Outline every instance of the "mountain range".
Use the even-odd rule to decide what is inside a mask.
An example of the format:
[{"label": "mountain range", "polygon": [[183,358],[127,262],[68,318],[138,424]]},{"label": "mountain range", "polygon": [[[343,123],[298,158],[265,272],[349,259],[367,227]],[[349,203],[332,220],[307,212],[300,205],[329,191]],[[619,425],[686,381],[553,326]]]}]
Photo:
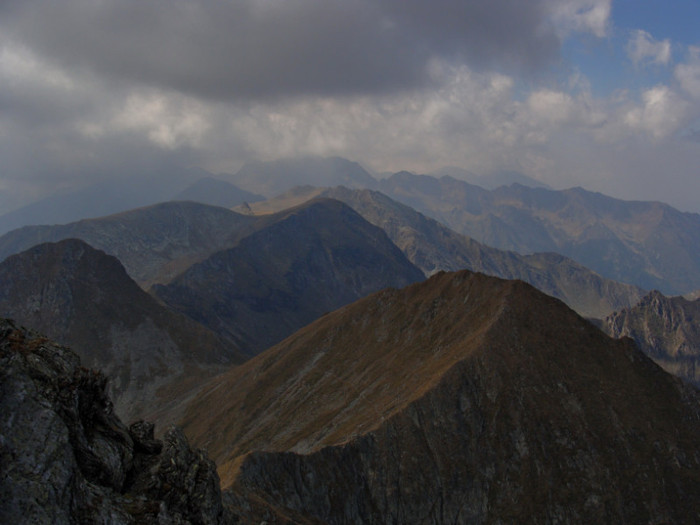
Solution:
[{"label": "mountain range", "polygon": [[0,236],[0,260],[44,242],[54,242],[69,238],[79,238],[92,246],[118,258],[132,278],[145,288],[156,282],[165,283],[191,265],[222,249],[230,247],[256,221],[252,218],[235,213],[227,209],[193,202],[166,202],[107,216],[54,226],[27,226]]},{"label": "mountain range", "polygon": [[52,195],[5,213],[0,213],[0,234],[25,226],[62,224],[89,218],[94,218],[172,200],[194,200],[207,204],[231,207],[245,202],[258,200],[262,197],[236,187],[232,183],[213,176],[204,170],[196,169],[170,171],[163,173],[152,173],[142,176],[118,177],[111,181],[101,182]]},{"label": "mountain range", "polygon": [[[491,248],[463,235],[458,234],[440,223],[376,191],[351,189],[340,186],[333,188],[319,188],[307,186],[293,189],[277,197],[249,205],[246,209],[247,213],[263,215],[282,210],[320,196],[339,200],[350,206],[368,221],[384,230],[392,241],[402,250],[409,260],[417,266],[427,275],[440,271],[455,271],[461,269],[469,269],[508,279],[521,279],[547,293],[563,300],[583,316],[601,318],[616,310],[633,305],[644,295],[644,291],[637,287],[605,279],[572,260],[554,253],[526,255]],[[236,211],[244,212],[240,206]]]},{"label": "mountain range", "polygon": [[222,482],[242,522],[255,523],[272,519],[304,523],[689,523],[700,514],[697,489],[700,485],[700,402],[698,391],[667,374],[637,349],[630,339],[613,340],[558,301],[521,282],[501,280],[468,271],[436,274],[427,281],[403,288],[383,290],[326,315],[260,355],[210,381],[188,405],[182,425],[197,447],[206,447],[218,464]]},{"label": "mountain range", "polygon": [[569,257],[609,279],[636,285],[644,289],[658,289],[667,294],[684,294],[700,288],[700,215],[681,212],[660,202],[623,201],[577,188],[558,191],[519,185],[503,186],[490,191],[447,176],[439,178],[400,172],[379,181],[378,189],[387,195],[445,224],[456,231],[492,247],[526,254],[537,252],[556,252]]},{"label": "mountain range", "polygon": [[[590,297],[625,297],[631,307],[638,289],[611,283],[559,254],[520,255],[488,248],[377,192],[342,188],[297,189],[279,199],[247,205],[248,215],[196,203],[168,203],[62,227],[28,228],[3,236],[0,246],[18,246],[57,232],[87,232],[130,261],[131,272],[142,276],[138,285],[117,258],[74,238],[33,246],[0,262],[0,316],[10,315],[79,350],[86,365],[104,367],[109,379],[80,367],[68,351],[3,321],[0,337],[3,381],[0,390],[3,481],[0,516],[17,521],[23,508],[49,516],[118,522],[303,523],[692,522],[700,513],[697,489],[700,485],[700,398],[697,390],[665,372],[642,353],[630,338],[612,339],[560,301],[519,280],[504,280],[468,271],[444,273],[441,265],[457,264],[539,278],[552,289],[584,294],[588,283],[598,283]],[[112,381],[118,410],[130,417],[147,413],[183,425],[185,435],[172,428],[158,442],[153,427],[143,423],[127,428],[114,417],[104,390]],[[687,305],[644,323],[683,333],[682,321],[694,322]],[[68,486],[63,493],[46,492],[30,474],[45,470],[48,487]],[[189,446],[186,435],[195,447],[205,447],[216,461],[224,493],[207,457]],[[654,313],[668,308],[654,291],[646,300]],[[620,316],[628,307],[611,316],[617,326],[632,326]],[[47,434],[58,448],[38,449]],[[673,357],[689,354],[684,346]]]},{"label": "mountain range", "polygon": [[[0,217],[0,233],[25,225],[62,223],[124,211],[168,199],[181,198],[230,207],[240,198],[239,204],[254,202],[262,196],[270,198],[299,185],[328,186],[342,185],[354,189],[374,189],[435,219],[456,231],[488,246],[522,254],[553,252],[566,256],[606,278],[640,287],[646,290],[657,289],[668,295],[686,294],[700,289],[700,215],[680,212],[662,203],[625,201],[580,189],[554,190],[539,186],[537,182],[514,174],[492,174],[483,180],[454,169],[447,171],[489,186],[488,190],[448,175],[438,177],[401,172],[378,180],[357,163],[337,157],[327,158],[307,157],[246,164],[234,174],[213,175],[203,170],[193,170],[161,176],[126,179],[113,187],[99,185],[46,199]],[[499,182],[523,181],[497,187]]]}]

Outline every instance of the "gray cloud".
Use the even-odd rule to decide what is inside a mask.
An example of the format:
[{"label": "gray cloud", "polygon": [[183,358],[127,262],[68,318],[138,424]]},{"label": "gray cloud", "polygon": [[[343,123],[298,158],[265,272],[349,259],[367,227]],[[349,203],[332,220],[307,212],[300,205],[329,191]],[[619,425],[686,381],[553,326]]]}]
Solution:
[{"label": "gray cloud", "polygon": [[2,25],[3,32],[64,67],[97,73],[109,78],[178,90],[192,95],[221,100],[256,99],[293,95],[377,94],[431,85],[430,64],[434,59],[469,63],[470,67],[485,68],[496,67],[521,73],[536,71],[557,57],[559,42],[541,1],[492,0],[488,2],[401,0],[234,0],[157,0],[145,2],[141,0],[63,0],[59,2],[27,0],[6,5]]}]

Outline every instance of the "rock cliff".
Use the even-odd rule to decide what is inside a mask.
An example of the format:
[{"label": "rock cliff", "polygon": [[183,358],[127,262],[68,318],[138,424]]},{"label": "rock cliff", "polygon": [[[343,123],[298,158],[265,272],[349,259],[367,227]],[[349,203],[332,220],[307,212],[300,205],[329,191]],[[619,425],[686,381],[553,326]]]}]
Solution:
[{"label": "rock cliff", "polygon": [[631,337],[645,353],[666,370],[700,387],[700,299],[690,300],[680,297],[667,297],[657,291],[652,291],[633,307],[620,310],[608,316],[602,323],[603,329],[613,337]]},{"label": "rock cliff", "polygon": [[174,427],[167,431],[162,441],[153,438],[153,425],[140,421],[128,428],[114,415],[111,402],[105,392],[106,379],[101,373],[82,368],[77,354],[5,319],[0,319],[0,523],[62,524],[89,523],[130,524],[217,524],[226,522],[215,466],[201,451],[191,449],[182,432]]}]

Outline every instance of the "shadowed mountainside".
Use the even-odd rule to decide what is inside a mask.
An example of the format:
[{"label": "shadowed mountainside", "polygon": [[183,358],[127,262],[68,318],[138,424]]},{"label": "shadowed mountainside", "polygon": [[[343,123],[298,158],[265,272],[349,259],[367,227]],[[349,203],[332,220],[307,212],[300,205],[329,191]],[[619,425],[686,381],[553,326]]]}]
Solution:
[{"label": "shadowed mountainside", "polygon": [[190,405],[183,425],[197,446],[206,446],[218,462],[223,485],[231,488],[240,514],[252,522],[266,516],[300,514],[310,523],[503,523],[604,523],[693,522],[700,512],[697,490],[700,485],[700,402],[696,391],[663,371],[636,348],[631,340],[613,340],[558,301],[519,281],[504,281],[467,271],[436,276],[401,290],[386,289],[325,316],[264,353],[212,381]]},{"label": "shadowed mountainside", "polygon": [[183,315],[169,310],[137,286],[128,276],[118,260],[76,239],[70,239],[55,243],[47,243],[10,257],[0,264],[0,316],[12,318],[23,325],[30,326],[62,344],[71,346],[86,366],[101,369],[109,378],[109,388],[120,416],[130,420],[144,415],[168,403],[175,393],[182,393],[234,363],[242,362],[243,358],[233,345],[223,343],[214,333]]},{"label": "shadowed mountainside", "polygon": [[235,247],[218,252],[202,262],[194,265],[168,284],[153,286],[152,293],[173,308],[190,316],[250,353],[258,353],[322,315],[352,301],[385,287],[399,287],[424,279],[423,273],[408,261],[382,230],[372,225],[343,203],[328,199],[320,199],[278,214],[261,218],[256,224],[256,231],[242,239]]},{"label": "shadowed mountainside", "polygon": [[403,251],[407,258],[428,275],[441,271],[472,270],[507,279],[522,279],[548,294],[561,299],[583,316],[601,318],[616,310],[633,305],[643,296],[644,291],[634,286],[620,283],[604,278],[566,257],[552,253],[522,255],[489,247],[451,230],[440,223],[378,192],[370,190],[354,190],[342,187],[328,188],[298,187],[273,199],[252,204],[248,208],[251,213],[264,214],[295,205],[318,196],[333,198],[346,203],[371,223],[385,230],[390,239]]}]

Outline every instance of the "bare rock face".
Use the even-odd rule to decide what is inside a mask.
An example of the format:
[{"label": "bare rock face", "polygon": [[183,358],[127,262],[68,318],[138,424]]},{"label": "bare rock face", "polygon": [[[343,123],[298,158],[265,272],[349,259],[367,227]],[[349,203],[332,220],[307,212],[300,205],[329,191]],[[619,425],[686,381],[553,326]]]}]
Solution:
[{"label": "bare rock face", "polygon": [[652,291],[633,307],[622,309],[606,317],[602,323],[602,328],[613,337],[631,337],[646,354],[667,371],[690,382],[700,388],[700,299],[690,300],[683,297],[667,297],[657,291]]},{"label": "bare rock face", "polygon": [[50,524],[95,523],[132,524],[191,523],[212,524],[223,523],[224,515],[215,466],[202,452],[191,449],[181,431],[176,428],[169,429],[162,442],[153,439],[153,426],[142,421],[127,428],[114,414],[111,402],[105,393],[106,379],[101,373],[82,368],[76,354],[6,320],[0,320],[0,522]]}]

